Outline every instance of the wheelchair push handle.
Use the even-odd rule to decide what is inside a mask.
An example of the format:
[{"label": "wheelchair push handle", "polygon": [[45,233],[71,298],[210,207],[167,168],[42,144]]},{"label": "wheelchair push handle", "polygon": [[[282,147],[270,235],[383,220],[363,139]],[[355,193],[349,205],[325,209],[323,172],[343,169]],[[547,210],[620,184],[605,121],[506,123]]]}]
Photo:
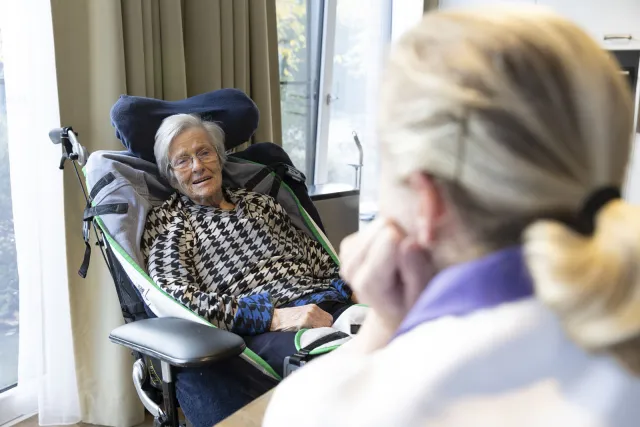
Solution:
[{"label": "wheelchair push handle", "polygon": [[55,128],[50,131],[49,132],[49,137],[54,144],[58,144],[62,143],[62,136],[65,131],[65,129],[71,129],[69,128]]},{"label": "wheelchair push handle", "polygon": [[80,144],[77,138],[77,134],[74,132],[72,127],[63,127],[61,128],[55,128],[49,131],[49,139],[55,144],[61,144],[62,148],[62,156],[60,162],[59,168],[64,170],[64,165],[66,160],[76,161],[81,166],[85,166],[88,156],[88,150]]}]

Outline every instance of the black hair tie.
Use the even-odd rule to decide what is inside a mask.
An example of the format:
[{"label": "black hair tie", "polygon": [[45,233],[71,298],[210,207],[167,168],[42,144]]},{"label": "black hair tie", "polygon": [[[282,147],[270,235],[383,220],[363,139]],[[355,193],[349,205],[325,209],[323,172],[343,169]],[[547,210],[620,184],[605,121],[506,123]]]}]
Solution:
[{"label": "black hair tie", "polygon": [[621,193],[619,188],[615,187],[603,187],[593,192],[585,201],[574,223],[569,225],[578,232],[585,235],[589,235],[593,234],[595,227],[595,219],[599,211],[607,204],[611,201],[621,198]]},{"label": "black hair tie", "polygon": [[593,221],[599,210],[612,200],[621,198],[621,194],[619,189],[615,187],[605,187],[593,192],[588,198],[583,205],[580,215],[585,218],[589,218]]}]

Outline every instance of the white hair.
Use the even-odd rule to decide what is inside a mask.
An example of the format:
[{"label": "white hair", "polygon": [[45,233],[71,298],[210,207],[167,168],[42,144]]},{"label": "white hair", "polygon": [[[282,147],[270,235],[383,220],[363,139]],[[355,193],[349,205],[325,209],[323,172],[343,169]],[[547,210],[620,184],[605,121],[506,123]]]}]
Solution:
[{"label": "white hair", "polygon": [[155,135],[154,154],[160,173],[171,185],[175,187],[175,178],[170,163],[169,154],[170,146],[173,140],[183,132],[193,128],[200,128],[207,132],[211,145],[215,150],[219,158],[220,166],[224,166],[226,159],[223,130],[214,122],[203,121],[198,115],[192,114],[175,114],[164,119]]},{"label": "white hair", "polygon": [[597,214],[594,234],[581,235],[557,219],[577,214],[586,198],[599,188],[623,185],[633,130],[633,111],[630,90],[613,58],[577,26],[547,11],[534,9],[486,8],[470,11],[448,11],[425,15],[424,21],[405,35],[394,49],[381,90],[380,139],[396,180],[401,181],[413,173],[422,172],[433,176],[474,248],[446,251],[454,263],[466,249],[479,254],[524,241],[524,254],[539,298],[558,314],[571,338],[589,351],[609,351],[635,372],[640,375],[640,229],[640,209],[619,199],[606,204]]}]

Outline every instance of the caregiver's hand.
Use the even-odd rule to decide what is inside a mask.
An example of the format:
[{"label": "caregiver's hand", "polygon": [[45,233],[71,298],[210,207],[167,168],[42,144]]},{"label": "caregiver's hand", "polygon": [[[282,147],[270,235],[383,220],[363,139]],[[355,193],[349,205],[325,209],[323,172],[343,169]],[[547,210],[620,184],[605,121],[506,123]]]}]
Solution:
[{"label": "caregiver's hand", "polygon": [[421,248],[417,243],[405,235],[401,229],[391,221],[381,218],[373,223],[363,232],[352,235],[343,240],[340,250],[341,260],[341,274],[357,295],[359,301],[370,306],[380,321],[385,323],[386,329],[395,331],[434,274],[434,270],[428,253]]},{"label": "caregiver's hand", "polygon": [[324,311],[314,304],[304,305],[305,306],[276,309],[274,311],[271,324],[270,331],[297,331],[304,328],[310,328],[327,327],[333,325],[333,319],[331,315]]}]

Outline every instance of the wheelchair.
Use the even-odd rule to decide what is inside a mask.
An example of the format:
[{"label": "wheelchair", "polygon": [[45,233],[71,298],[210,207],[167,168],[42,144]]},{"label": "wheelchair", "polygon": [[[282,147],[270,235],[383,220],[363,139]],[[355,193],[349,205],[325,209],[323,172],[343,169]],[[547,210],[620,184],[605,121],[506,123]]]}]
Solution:
[{"label": "wheelchair", "polygon": [[[62,146],[61,169],[71,162],[87,202],[83,217],[84,258],[78,274],[86,277],[91,255],[91,231],[95,234],[96,242],[113,279],[125,323],[111,332],[110,340],[131,350],[134,357],[132,376],[136,391],[147,411],[153,415],[155,427],[180,426],[175,383],[176,369],[201,367],[235,357],[242,358],[263,374],[276,380],[281,379],[274,369],[246,346],[242,338],[230,332],[218,329],[165,293],[147,274],[140,248],[140,241],[147,213],[168,198],[174,190],[160,177],[153,153],[154,135],[163,119],[170,115],[180,113],[199,114],[204,120],[217,122],[225,133],[225,147],[229,152],[249,140],[258,125],[259,113],[253,101],[242,92],[234,89],[222,89],[179,101],[166,101],[123,95],[111,109],[111,118],[117,136],[127,149],[122,151],[97,151],[89,155],[71,126],[52,130],[49,135],[52,142]],[[267,194],[277,199],[290,216],[294,225],[319,241],[337,264],[337,255],[325,235],[321,219],[308,194],[304,175],[296,169],[284,149],[272,143],[258,143],[229,156],[223,171],[223,185]],[[313,358],[332,350],[350,338],[350,334],[337,331],[329,331],[299,346],[296,338],[297,352],[285,359],[284,376],[290,374]],[[356,329],[361,320],[348,321],[347,328]],[[86,181],[86,190],[78,168],[82,168]]]}]

